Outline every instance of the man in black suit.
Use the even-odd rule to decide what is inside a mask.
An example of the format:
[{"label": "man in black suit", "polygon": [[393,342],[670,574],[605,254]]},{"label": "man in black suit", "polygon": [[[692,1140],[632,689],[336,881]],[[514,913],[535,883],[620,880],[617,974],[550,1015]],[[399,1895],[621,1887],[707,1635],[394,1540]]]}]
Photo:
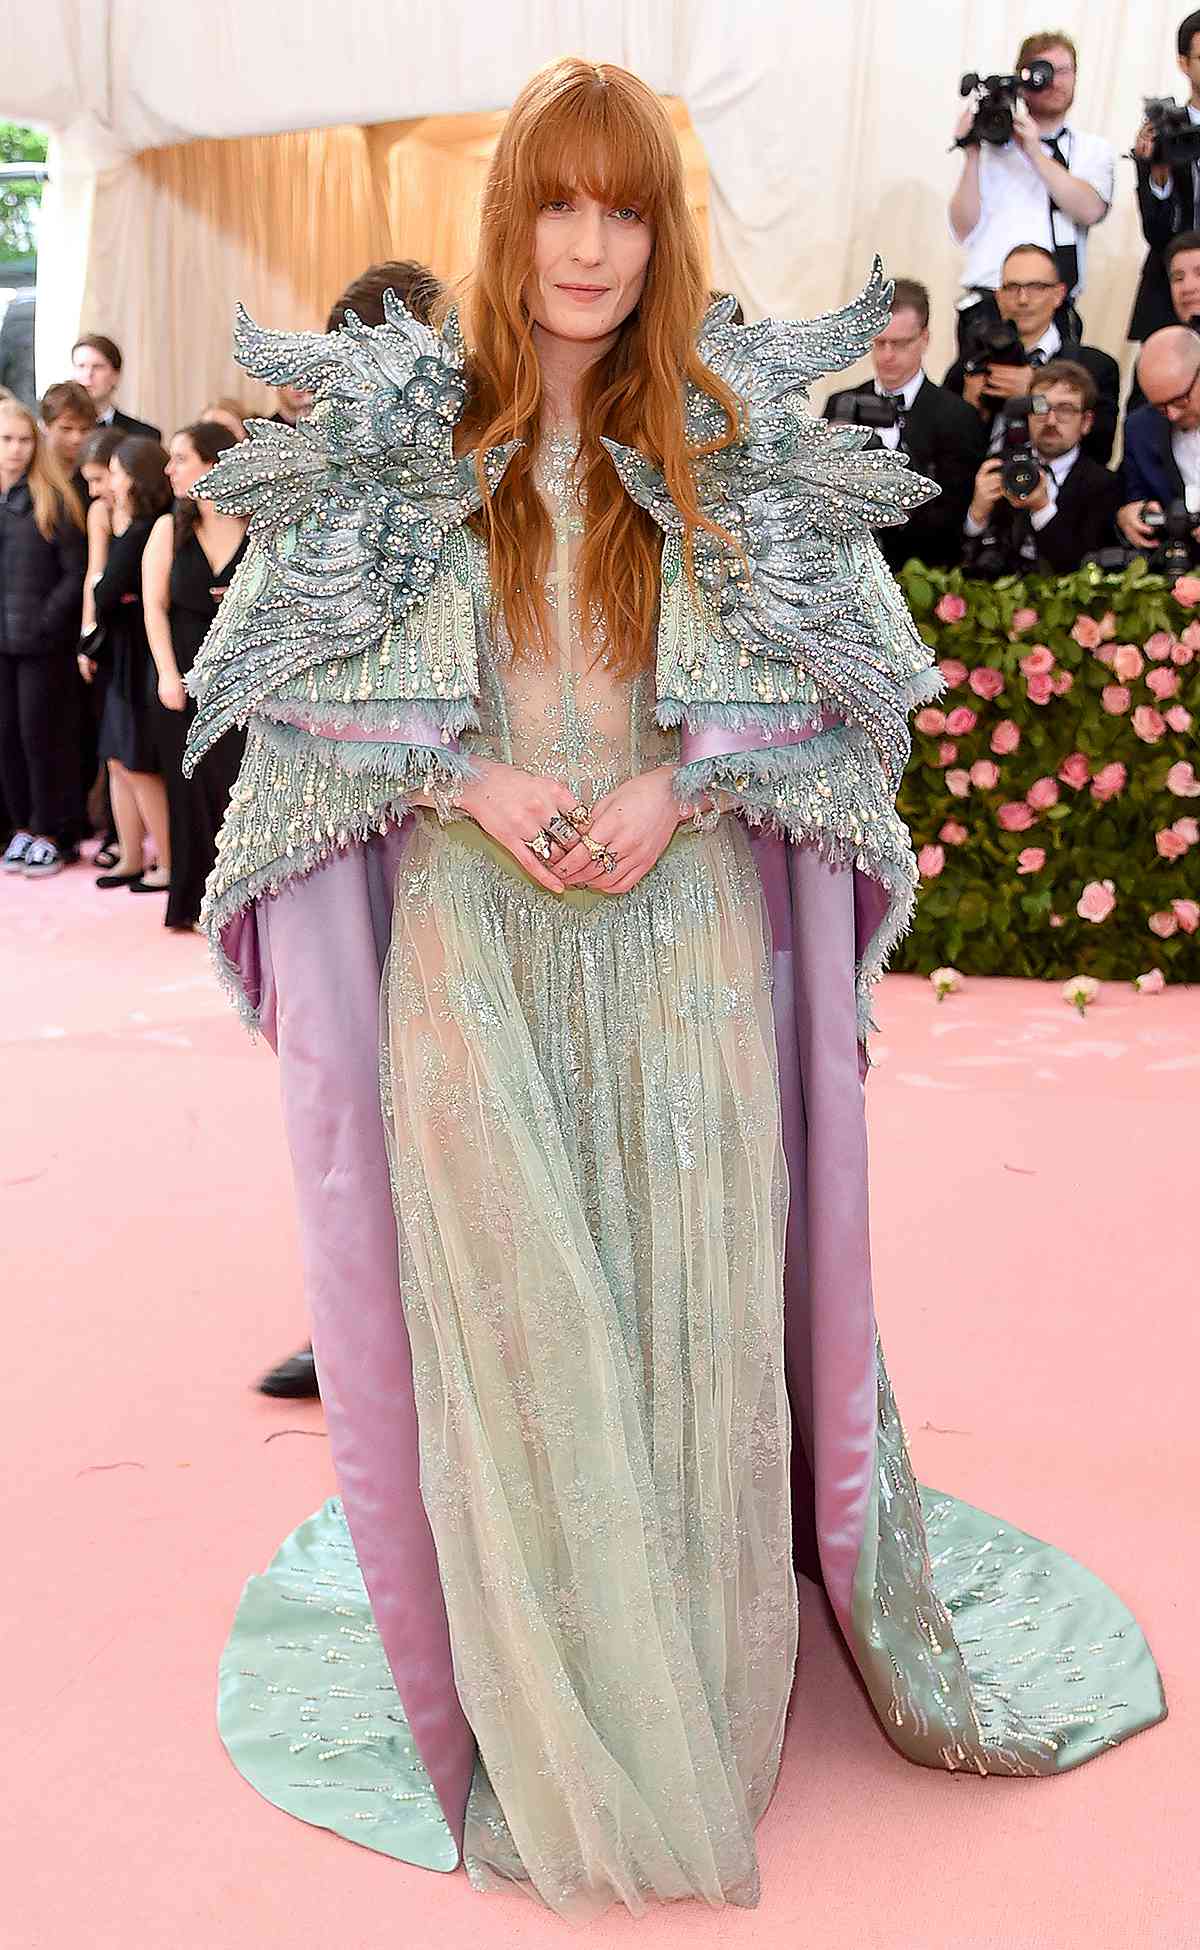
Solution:
[{"label": "man in black suit", "polygon": [[1097,399],[1084,449],[1088,457],[1106,467],[1113,450],[1119,410],[1120,374],[1117,361],[1097,347],[1063,340],[1054,316],[1067,295],[1053,255],[1041,245],[1021,244],[1007,254],[995,299],[1002,318],[1014,325],[1028,363],[1021,365],[992,364],[969,375],[961,358],[945,374],[944,387],[965,399],[982,418],[991,446],[998,442],[997,407],[1000,400],[1024,395],[1030,390],[1031,369],[1064,358],[1087,369],[1096,385]]},{"label": "man in black suit", "polygon": [[[1173,304],[1164,252],[1174,237],[1194,229],[1199,213],[1197,194],[1197,166],[1191,161],[1173,165],[1152,162],[1155,135],[1149,124],[1144,124],[1134,143],[1139,215],[1147,249],[1128,331],[1129,339],[1143,343],[1156,331],[1171,324],[1177,314]],[[1193,123],[1200,124],[1200,10],[1186,15],[1177,32],[1177,63],[1189,83],[1188,115]]]},{"label": "man in black suit", "polygon": [[980,468],[965,525],[963,565],[969,571],[990,565],[996,573],[1015,573],[1036,568],[1054,576],[1074,573],[1088,554],[1117,542],[1115,522],[1122,495],[1120,477],[1082,452],[1097,400],[1095,383],[1086,368],[1066,359],[1051,362],[1038,373],[1031,394],[1041,410],[1029,417],[1030,441],[1043,472],[1035,489],[1023,498],[1005,489],[1002,478],[1003,460],[999,455],[989,457]]},{"label": "man in black suit", "polygon": [[986,434],[978,415],[927,377],[923,366],[929,343],[929,293],[923,284],[903,278],[895,280],[890,323],[873,341],[874,381],[832,394],[823,409],[827,420],[853,419],[855,401],[866,395],[892,401],[896,412],[896,425],[875,429],[882,444],[908,453],[915,471],[937,482],[942,494],[914,511],[902,526],[881,529],[876,538],[893,571],[913,557],[931,567],[950,567],[959,561],[962,524],[971,495],[975,472],[986,448]]},{"label": "man in black suit", "polygon": [[1123,493],[1117,524],[1128,543],[1139,548],[1152,548],[1157,538],[1143,519],[1147,510],[1164,509],[1173,501],[1184,500],[1193,511],[1200,512],[1200,336],[1178,323],[1154,333],[1146,342],[1138,362],[1138,378],[1146,402],[1126,418],[1122,475]]},{"label": "man in black suit", "polygon": [[123,361],[120,349],[113,340],[102,334],[88,334],[77,340],[72,350],[73,377],[90,393],[95,408],[98,426],[111,426],[126,433],[161,441],[161,429],[125,413],[116,406],[115,399]]}]

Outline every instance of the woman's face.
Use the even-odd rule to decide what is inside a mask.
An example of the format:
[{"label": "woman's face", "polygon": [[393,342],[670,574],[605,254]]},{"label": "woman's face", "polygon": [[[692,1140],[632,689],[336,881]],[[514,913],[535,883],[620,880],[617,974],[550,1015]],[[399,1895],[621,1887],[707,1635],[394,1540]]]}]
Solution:
[{"label": "woman's face", "polygon": [[104,463],[95,460],[84,463],[81,471],[87,487],[90,499],[101,501],[111,507],[113,500],[112,479],[109,467]]},{"label": "woman's face", "polygon": [[582,343],[611,338],[637,305],[643,290],[653,245],[653,232],[635,208],[612,209],[580,191],[545,204],[536,219],[534,267],[524,293],[533,320],[542,330],[565,340]]},{"label": "woman's face", "polygon": [[12,484],[27,472],[33,460],[35,449],[35,436],[24,416],[15,414],[0,414],[0,477]]},{"label": "woman's face", "polygon": [[114,453],[109,464],[110,486],[113,507],[126,512],[130,510],[134,483],[130,475]]},{"label": "woman's face", "polygon": [[76,466],[80,450],[94,423],[86,423],[75,414],[68,411],[61,414],[43,430],[47,445],[67,473],[72,473]]},{"label": "woman's face", "polygon": [[190,438],[185,433],[177,433],[171,439],[167,465],[165,471],[173,493],[178,498],[184,498],[194,483],[211,470],[212,463],[204,460],[198,453]]}]

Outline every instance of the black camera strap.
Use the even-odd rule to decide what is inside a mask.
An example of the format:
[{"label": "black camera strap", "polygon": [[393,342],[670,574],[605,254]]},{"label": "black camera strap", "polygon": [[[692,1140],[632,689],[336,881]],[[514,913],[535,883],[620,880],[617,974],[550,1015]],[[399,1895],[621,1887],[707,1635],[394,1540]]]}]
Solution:
[{"label": "black camera strap", "polygon": [[[1079,256],[1076,240],[1069,243],[1060,242],[1056,229],[1056,219],[1060,216],[1073,223],[1057,206],[1052,195],[1049,195],[1052,252],[1069,301],[1079,281]],[[1042,138],[1043,145],[1054,160],[1069,170],[1069,157],[1062,147],[1063,136],[1070,140],[1069,132],[1064,129],[1052,138]]]}]

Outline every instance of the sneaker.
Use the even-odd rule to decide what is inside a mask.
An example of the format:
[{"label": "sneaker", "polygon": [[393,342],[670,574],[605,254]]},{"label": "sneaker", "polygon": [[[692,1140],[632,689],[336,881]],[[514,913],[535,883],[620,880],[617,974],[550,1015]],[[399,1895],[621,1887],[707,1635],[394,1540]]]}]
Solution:
[{"label": "sneaker", "polygon": [[32,835],[26,831],[18,831],[13,836],[0,862],[0,866],[7,872],[19,872],[23,869],[28,851],[34,843]]},{"label": "sneaker", "polygon": [[61,871],[65,863],[59,848],[49,840],[39,838],[32,840],[25,853],[22,870],[26,877],[45,877]]}]

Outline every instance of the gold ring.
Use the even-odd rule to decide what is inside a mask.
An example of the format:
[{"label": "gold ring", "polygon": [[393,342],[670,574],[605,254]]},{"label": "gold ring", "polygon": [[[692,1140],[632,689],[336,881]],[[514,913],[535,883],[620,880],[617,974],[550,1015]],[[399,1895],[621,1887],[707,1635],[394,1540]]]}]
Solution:
[{"label": "gold ring", "polygon": [[573,825],[578,829],[584,828],[590,823],[591,815],[591,809],[581,804],[572,808],[568,816]]},{"label": "gold ring", "polygon": [[580,836],[583,844],[587,849],[593,860],[600,860],[608,851],[603,845],[585,832]]},{"label": "gold ring", "polygon": [[553,843],[548,833],[541,829],[534,836],[525,842],[530,851],[545,862],[551,860],[553,849]]},{"label": "gold ring", "polygon": [[557,813],[548,820],[546,830],[556,843],[565,848],[573,846],[576,842],[577,835],[574,827],[566,817]]}]

